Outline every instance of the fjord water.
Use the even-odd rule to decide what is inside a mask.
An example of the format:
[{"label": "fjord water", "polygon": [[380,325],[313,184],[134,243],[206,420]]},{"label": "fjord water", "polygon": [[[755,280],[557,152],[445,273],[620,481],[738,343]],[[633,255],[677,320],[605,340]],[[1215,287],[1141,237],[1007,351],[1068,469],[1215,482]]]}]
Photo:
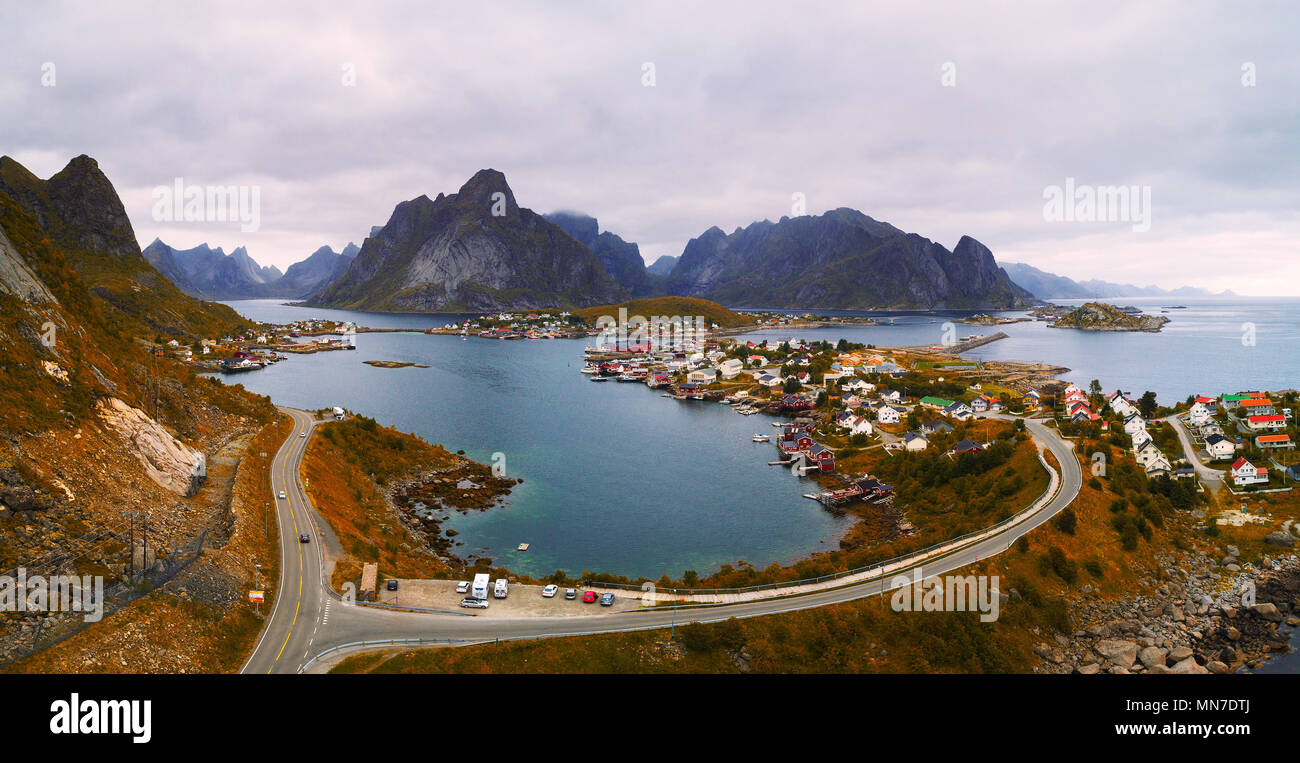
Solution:
[{"label": "fjord water", "polygon": [[[1300,298],[1191,298],[1165,297],[1104,300],[1172,318],[1159,333],[1129,332],[1096,332],[1052,328],[1040,321],[987,327],[956,323],[956,335],[1006,333],[1009,337],[969,351],[962,357],[975,360],[1012,360],[1047,363],[1072,369],[1058,378],[1086,387],[1092,379],[1099,379],[1106,390],[1120,389],[1138,395],[1147,390],[1155,391],[1162,404],[1173,404],[1193,394],[1215,395],[1246,389],[1276,390],[1300,387]],[[943,339],[944,323],[965,313],[907,314],[858,313],[895,321],[893,325],[813,329],[775,329],[743,335],[746,340],[798,338],[835,341],[839,338],[882,346],[939,344]],[[1059,304],[1076,306],[1090,300],[1052,300]],[[997,314],[1006,318],[1025,315],[1023,311]],[[1176,304],[1187,308],[1161,311]]]},{"label": "fjord water", "polygon": [[[751,442],[754,431],[774,432],[766,416],[739,416],[723,404],[669,400],[641,384],[593,383],[579,372],[585,340],[505,341],[419,334],[365,333],[356,336],[357,350],[295,356],[262,370],[227,378],[284,405],[312,409],[339,405],[490,464],[494,453],[504,454],[507,476],[523,478],[504,506],[481,513],[453,514],[443,527],[458,530],[458,555],[478,554],[524,574],[543,575],[562,568],[575,576],[586,570],[656,578],[692,569],[704,574],[741,559],[759,567],[834,548],[847,522],[801,496],[812,484],[766,463],[777,456],[771,445]],[[229,302],[250,319],[281,322],[312,318],[352,320],[364,326],[420,329],[447,324],[454,315],[393,315],[288,307],[271,300]],[[364,359],[426,363],[430,368],[379,369],[363,364]],[[514,550],[522,541],[531,544],[527,553]]]},{"label": "fjord water", "polygon": [[[502,341],[414,334],[358,334],[358,351],[296,356],[266,369],[228,378],[281,404],[312,409],[340,405],[489,463],[494,453],[504,454],[508,474],[525,478],[504,508],[453,517],[444,525],[459,532],[459,554],[481,554],[528,575],[588,570],[654,577],[693,569],[703,574],[742,559],[758,567],[832,548],[847,524],[803,497],[811,485],[765,463],[776,455],[770,446],[750,442],[753,431],[772,432],[766,416],[742,417],[720,404],[669,400],[639,384],[591,383],[578,372],[584,340]],[[1171,299],[1117,300],[1159,315],[1163,305],[1187,305],[1164,313],[1173,319],[1160,333],[1099,333],[1049,328],[1041,321],[989,327],[956,324],[957,335],[1005,332],[1010,337],[969,352],[965,357],[1046,362],[1073,369],[1061,377],[1084,385],[1098,377],[1108,389],[1155,390],[1163,402],[1245,388],[1281,389],[1300,383],[1300,299]],[[892,325],[814,329],[772,329],[741,335],[741,339],[848,340],[884,346],[935,344],[943,340],[943,323],[962,313],[880,315]],[[251,319],[281,323],[310,318],[352,320],[363,326],[419,329],[443,325],[464,316],[363,313],[282,305],[273,299],[227,303]],[[432,368],[377,369],[362,360],[412,361]],[[1246,323],[1254,325],[1254,345],[1242,343]],[[521,541],[532,544],[528,553],[514,551]]]}]

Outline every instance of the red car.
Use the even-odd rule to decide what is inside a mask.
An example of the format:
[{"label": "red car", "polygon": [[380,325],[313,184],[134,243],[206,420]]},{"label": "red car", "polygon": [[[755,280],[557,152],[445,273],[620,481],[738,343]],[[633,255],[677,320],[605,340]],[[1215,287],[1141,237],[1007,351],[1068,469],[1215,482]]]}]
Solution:
[{"label": "red car", "polygon": [[597,595],[595,591],[588,590],[583,593],[582,601],[585,603],[595,603],[597,600]]}]

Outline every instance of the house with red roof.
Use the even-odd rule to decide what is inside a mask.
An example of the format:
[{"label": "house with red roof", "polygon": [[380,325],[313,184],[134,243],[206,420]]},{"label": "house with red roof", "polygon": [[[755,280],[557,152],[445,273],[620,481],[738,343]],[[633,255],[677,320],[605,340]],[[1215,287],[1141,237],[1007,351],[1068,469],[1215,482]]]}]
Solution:
[{"label": "house with red roof", "polygon": [[1255,445],[1261,449],[1274,449],[1283,450],[1294,449],[1295,446],[1289,434],[1271,434],[1269,435],[1260,435],[1255,438]]},{"label": "house with red roof", "polygon": [[1279,414],[1271,415],[1252,415],[1247,417],[1247,423],[1249,428],[1253,431],[1271,431],[1285,428],[1285,419],[1283,415]]},{"label": "house with red roof", "polygon": [[1246,416],[1262,415],[1271,415],[1277,413],[1272,401],[1264,396],[1260,398],[1252,398],[1240,401],[1237,405]]},{"label": "house with red roof", "polygon": [[1241,486],[1257,484],[1264,484],[1268,482],[1267,470],[1258,468],[1251,464],[1246,458],[1240,457],[1233,464],[1230,471],[1234,484]]}]

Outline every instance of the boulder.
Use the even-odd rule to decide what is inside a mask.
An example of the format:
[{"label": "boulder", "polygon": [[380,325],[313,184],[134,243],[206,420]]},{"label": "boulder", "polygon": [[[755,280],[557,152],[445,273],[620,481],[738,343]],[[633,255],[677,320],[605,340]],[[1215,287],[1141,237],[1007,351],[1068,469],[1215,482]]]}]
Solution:
[{"label": "boulder", "polygon": [[1189,657],[1172,666],[1171,671],[1176,674],[1208,674],[1211,672],[1197,663],[1193,657]]},{"label": "boulder", "polygon": [[1138,647],[1135,641],[1112,639],[1102,639],[1094,647],[1098,654],[1114,665],[1124,668],[1131,666],[1137,658]]},{"label": "boulder", "polygon": [[1277,606],[1271,603],[1265,602],[1250,607],[1250,611],[1256,615],[1272,622],[1282,622],[1282,615]]},{"label": "boulder", "polygon": [[1280,531],[1274,531],[1265,536],[1265,542],[1274,545],[1285,547],[1290,547],[1294,545],[1294,537],[1288,533]]},{"label": "boulder", "polygon": [[1097,663],[1090,663],[1088,664],[1079,666],[1075,669],[1077,673],[1085,675],[1092,675],[1100,673],[1100,665]]},{"label": "boulder", "polygon": [[1172,649],[1169,654],[1169,660],[1176,663],[1181,662],[1193,656],[1193,652],[1191,648],[1186,646],[1180,646]]},{"label": "boulder", "polygon": [[1151,668],[1157,665],[1163,666],[1166,662],[1166,654],[1165,650],[1154,646],[1150,646],[1141,650],[1138,655],[1138,658],[1145,667]]}]

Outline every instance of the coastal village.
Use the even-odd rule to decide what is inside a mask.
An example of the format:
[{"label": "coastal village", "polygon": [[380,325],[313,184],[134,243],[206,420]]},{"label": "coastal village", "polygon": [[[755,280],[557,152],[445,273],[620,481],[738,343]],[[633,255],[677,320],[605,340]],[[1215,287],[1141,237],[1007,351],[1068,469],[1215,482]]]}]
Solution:
[{"label": "coastal village", "polygon": [[[940,443],[950,458],[981,452],[993,442],[972,437],[946,438],[968,423],[989,418],[1032,417],[1048,421],[1066,436],[1085,428],[1125,447],[1148,478],[1205,481],[1236,491],[1287,490],[1300,475],[1300,460],[1295,458],[1293,390],[1276,393],[1282,404],[1264,391],[1222,393],[1215,397],[1197,396],[1171,409],[1158,409],[1152,394],[1136,402],[1120,390],[1105,396],[1096,381],[1091,390],[1051,378],[1010,373],[993,363],[960,360],[947,348],[878,348],[846,342],[750,341],[714,336],[669,349],[587,347],[583,372],[594,382],[642,383],[675,400],[722,403],[741,415],[764,413],[780,417],[776,433],[754,432],[754,441],[775,443],[780,459],[772,462],[804,475],[835,474],[839,451],[878,447],[889,453],[925,451]],[[870,500],[891,496],[893,489],[868,475],[840,478],[841,487],[808,496],[836,506],[851,498]]]}]

